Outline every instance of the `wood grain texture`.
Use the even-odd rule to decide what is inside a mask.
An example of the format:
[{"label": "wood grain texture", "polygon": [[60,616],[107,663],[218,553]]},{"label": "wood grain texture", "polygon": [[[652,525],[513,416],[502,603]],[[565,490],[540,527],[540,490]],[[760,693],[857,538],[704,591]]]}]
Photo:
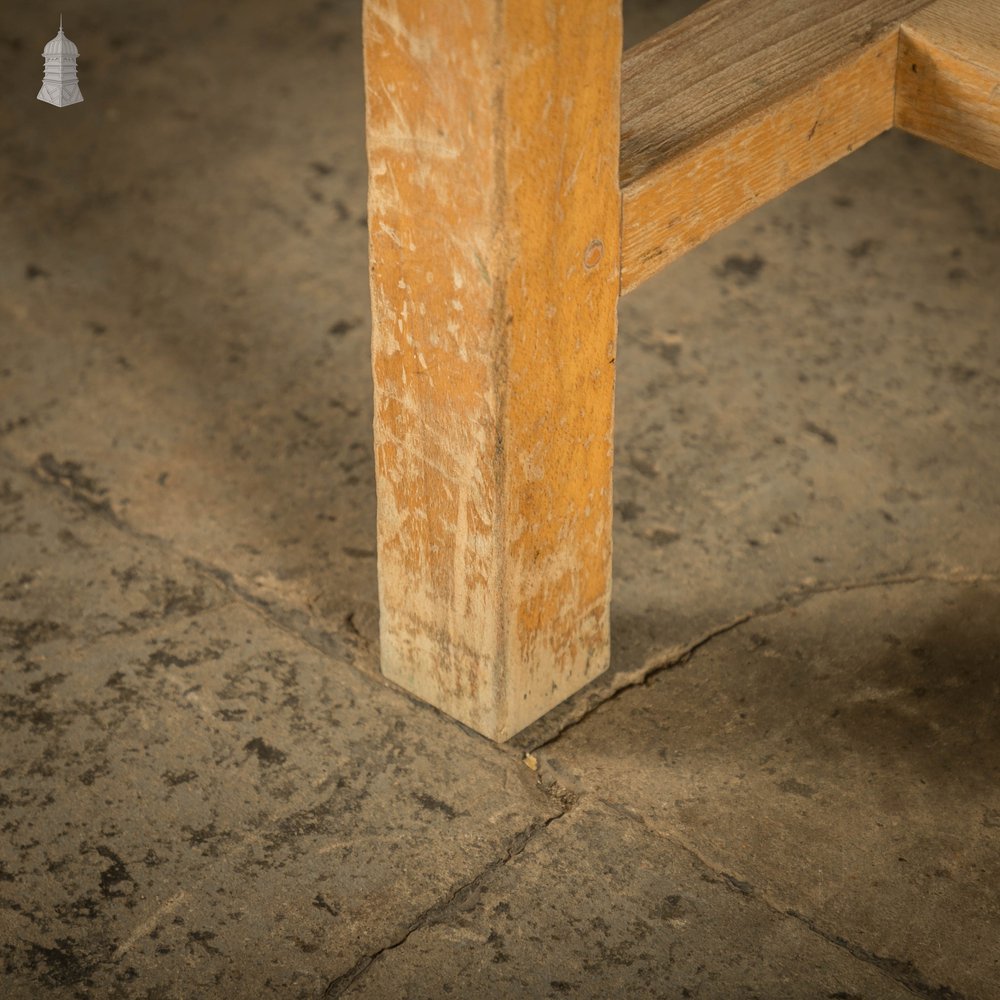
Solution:
[{"label": "wood grain texture", "polygon": [[892,125],[898,24],[927,0],[712,0],[689,17],[624,53],[621,179],[623,190],[622,288],[624,292],[728,224],[862,145]]},{"label": "wood grain texture", "polygon": [[366,0],[364,8],[381,654],[384,675],[492,739],[505,740],[605,669],[608,663],[611,535],[611,481],[614,360],[620,257],[619,133],[621,17],[620,0],[467,0],[446,9],[433,0]]},{"label": "wood grain texture", "polygon": [[906,20],[901,27],[897,77],[896,124],[907,131],[939,143],[995,167],[1000,167],[1000,0],[938,0]]}]

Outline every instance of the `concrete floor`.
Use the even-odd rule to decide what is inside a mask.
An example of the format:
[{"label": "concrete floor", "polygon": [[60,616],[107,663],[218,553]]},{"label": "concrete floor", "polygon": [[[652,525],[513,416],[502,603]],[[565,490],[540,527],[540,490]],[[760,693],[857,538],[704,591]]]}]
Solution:
[{"label": "concrete floor", "polygon": [[[65,2],[66,31],[80,46],[83,105],[57,110],[34,100],[52,19],[22,0],[0,17],[0,957],[4,1000],[47,998],[682,998],[1000,998],[1000,174],[900,134],[887,135],[699,248],[621,303],[612,672],[505,746],[494,746],[378,679],[360,29],[356,2]],[[693,7],[695,3],[625,3],[630,44]]]}]

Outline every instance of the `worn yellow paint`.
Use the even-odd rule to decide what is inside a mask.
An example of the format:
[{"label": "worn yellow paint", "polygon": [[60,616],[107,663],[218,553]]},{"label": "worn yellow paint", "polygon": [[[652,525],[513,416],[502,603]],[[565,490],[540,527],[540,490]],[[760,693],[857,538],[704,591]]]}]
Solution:
[{"label": "worn yellow paint", "polygon": [[432,0],[365,0],[364,16],[382,673],[494,740],[508,738],[605,669],[608,663],[611,535],[611,473],[615,335],[620,266],[620,198],[618,178],[621,3],[605,0],[469,0],[444,8]]},{"label": "worn yellow paint", "polygon": [[938,0],[902,23],[896,87],[896,124],[907,131],[942,144],[994,167],[1000,167],[1000,2],[996,0]]}]

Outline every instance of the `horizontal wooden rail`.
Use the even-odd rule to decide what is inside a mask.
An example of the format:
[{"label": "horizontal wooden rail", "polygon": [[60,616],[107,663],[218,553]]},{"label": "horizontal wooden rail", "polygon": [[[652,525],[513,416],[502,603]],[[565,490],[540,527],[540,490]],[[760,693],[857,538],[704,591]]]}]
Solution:
[{"label": "horizontal wooden rail", "polygon": [[896,125],[906,130],[1000,169],[1000,0],[939,0],[907,19],[901,27],[896,93]]},{"label": "horizontal wooden rail", "polygon": [[622,293],[629,291],[654,272],[738,218],[814,174],[892,126],[900,23],[926,4],[924,0],[713,0],[687,18],[625,52],[622,70],[622,122],[620,175],[623,199]]}]

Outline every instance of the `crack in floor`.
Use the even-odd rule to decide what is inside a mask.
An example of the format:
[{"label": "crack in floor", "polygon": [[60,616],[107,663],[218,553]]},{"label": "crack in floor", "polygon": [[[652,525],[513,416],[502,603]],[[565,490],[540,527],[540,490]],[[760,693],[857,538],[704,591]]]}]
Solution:
[{"label": "crack in floor", "polygon": [[[375,668],[367,669],[358,665],[354,651],[360,649],[362,655],[371,653],[365,644],[353,642],[335,633],[313,627],[304,619],[304,612],[276,606],[251,592],[239,583],[231,572],[186,553],[161,536],[140,530],[116,514],[108,502],[97,503],[77,486],[78,470],[76,463],[55,463],[51,456],[43,455],[35,465],[26,467],[7,452],[0,452],[0,456],[11,468],[28,475],[34,482],[57,493],[82,509],[111,525],[136,542],[154,546],[157,550],[183,562],[187,567],[214,584],[270,625],[327,656],[345,663],[367,677],[377,679],[386,686],[396,687],[384,680]],[[344,619],[349,632],[357,633],[349,627],[350,612]],[[70,473],[61,474],[64,466],[71,466]]]},{"label": "crack in floor", "polygon": [[322,1000],[334,1000],[344,995],[349,988],[365,974],[372,965],[384,955],[403,946],[415,932],[443,921],[453,906],[462,904],[480,888],[492,874],[524,852],[530,842],[545,831],[551,824],[567,815],[572,806],[567,806],[554,815],[540,821],[536,821],[513,836],[503,856],[491,861],[473,878],[462,884],[418,916],[397,939],[369,955],[364,956],[349,970],[331,982],[321,995]]},{"label": "crack in floor", "polygon": [[792,908],[776,902],[763,890],[729,872],[720,869],[684,840],[648,823],[645,817],[629,807],[597,796],[596,801],[618,815],[638,824],[646,831],[686,854],[709,880],[742,897],[758,901],[780,917],[793,919],[812,933],[849,954],[856,959],[875,968],[912,994],[926,1000],[971,1000],[966,995],[944,984],[933,986],[912,962],[877,954],[842,936],[825,930],[813,919]]},{"label": "crack in floor", "polygon": [[793,909],[786,909],[785,914],[801,923],[813,933],[861,961],[871,965],[889,976],[914,995],[929,1000],[967,1000],[966,995],[943,984],[934,987],[928,983],[925,977],[912,962],[879,955],[841,936],[826,931],[819,927],[815,921]]},{"label": "crack in floor", "polygon": [[754,620],[775,616],[804,604],[814,597],[863,589],[924,583],[943,583],[957,585],[980,583],[1000,583],[1000,576],[990,573],[967,574],[928,573],[907,575],[881,575],[869,580],[845,581],[801,589],[781,595],[777,600],[750,611],[744,612],[677,649],[649,656],[640,668],[609,679],[609,686],[604,696],[594,694],[551,735],[539,742],[524,748],[525,753],[535,754],[547,748],[599,710],[627,691],[647,685],[662,672],[686,664],[700,650],[714,640]]}]

